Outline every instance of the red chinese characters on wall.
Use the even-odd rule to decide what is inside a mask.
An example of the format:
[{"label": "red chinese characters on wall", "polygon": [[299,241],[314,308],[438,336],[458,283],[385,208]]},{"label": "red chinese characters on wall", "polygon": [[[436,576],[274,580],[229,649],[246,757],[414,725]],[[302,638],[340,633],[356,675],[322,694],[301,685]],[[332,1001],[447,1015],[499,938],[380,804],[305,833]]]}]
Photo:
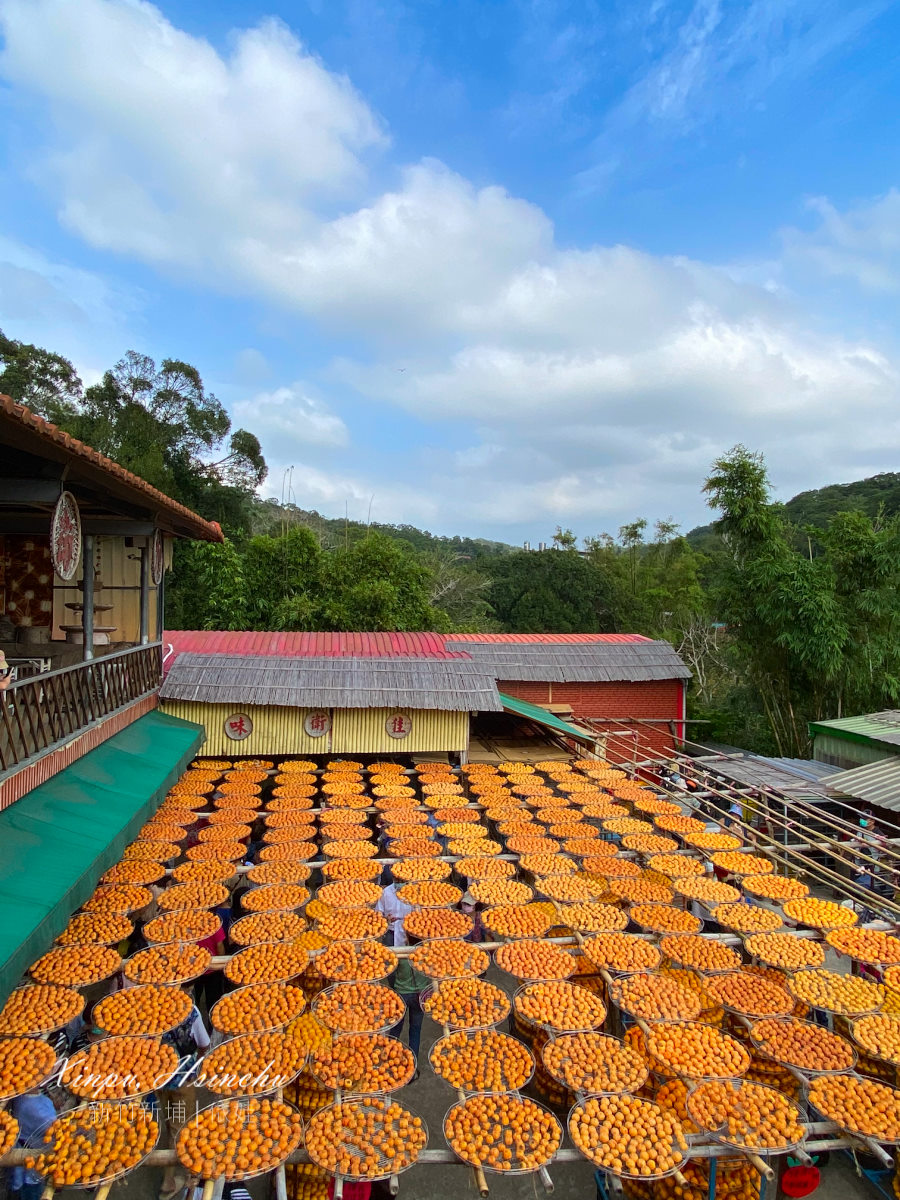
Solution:
[{"label": "red chinese characters on wall", "polygon": [[412,718],[409,714],[403,713],[395,713],[388,717],[385,723],[386,732],[393,738],[398,739],[403,739],[409,736],[412,730]]},{"label": "red chinese characters on wall", "polygon": [[242,713],[235,713],[226,718],[224,722],[224,732],[229,739],[236,741],[243,741],[253,733],[253,723],[249,715]]},{"label": "red chinese characters on wall", "polygon": [[315,738],[324,736],[330,732],[332,723],[330,713],[326,709],[311,710],[306,716],[304,720],[304,730],[307,735]]},{"label": "red chinese characters on wall", "polygon": [[50,626],[52,618],[53,596],[53,576],[49,538],[8,536],[0,536],[0,611],[17,626]]}]

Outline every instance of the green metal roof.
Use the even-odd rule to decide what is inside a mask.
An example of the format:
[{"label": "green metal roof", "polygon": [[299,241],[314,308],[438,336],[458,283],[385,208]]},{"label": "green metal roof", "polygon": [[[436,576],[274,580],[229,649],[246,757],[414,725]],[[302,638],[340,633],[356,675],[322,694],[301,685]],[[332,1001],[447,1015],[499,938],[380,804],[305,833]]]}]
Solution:
[{"label": "green metal roof", "polygon": [[155,711],[139,719],[0,813],[0,965],[0,1004],[31,963],[47,950],[68,922],[70,914],[90,896],[100,875],[120,858],[122,849],[156,808],[204,740],[201,726]]},{"label": "green metal roof", "polygon": [[852,717],[812,722],[808,723],[811,737],[817,734],[828,734],[848,741],[868,743],[881,743],[900,747],[900,710],[886,710],[881,712]]},{"label": "green metal roof", "polygon": [[535,721],[557,732],[584,742],[593,742],[597,741],[597,736],[564,721],[544,708],[499,692],[499,694],[504,710],[508,711]]}]

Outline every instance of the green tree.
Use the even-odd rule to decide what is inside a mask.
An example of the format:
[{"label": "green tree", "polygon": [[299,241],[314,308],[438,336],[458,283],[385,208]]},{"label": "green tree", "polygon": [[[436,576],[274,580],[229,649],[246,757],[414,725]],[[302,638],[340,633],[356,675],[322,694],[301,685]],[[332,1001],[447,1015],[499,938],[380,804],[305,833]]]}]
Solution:
[{"label": "green tree", "polygon": [[82,392],[82,383],[72,363],[61,355],[30,344],[9,338],[0,332],[0,391],[55,424],[65,425],[75,417]]},{"label": "green tree", "polygon": [[158,368],[152,358],[130,351],[97,384],[87,389],[75,425],[79,436],[101,452],[180,499],[189,479],[208,481],[221,487],[230,485],[251,493],[265,478],[267,470],[257,438],[243,429],[235,431],[226,444],[232,422],[220,401],[205,388],[198,370],[190,364],[176,359],[163,359]]},{"label": "green tree", "polygon": [[831,519],[824,531],[798,530],[788,522],[782,506],[771,503],[768,475],[762,457],[739,446],[716,461],[704,488],[711,506],[721,513],[718,524],[730,557],[717,589],[717,603],[742,675],[760,701],[779,753],[802,754],[808,749],[807,721],[840,714],[849,703],[858,711],[895,704],[900,693],[900,653],[895,616],[900,584],[900,520],[875,521],[861,513],[841,513]]},{"label": "green tree", "polygon": [[640,549],[643,544],[643,534],[647,527],[647,519],[641,518],[619,528],[619,539],[627,553],[630,571],[631,590],[634,595],[637,590],[637,565]]},{"label": "green tree", "polygon": [[179,587],[167,591],[166,602],[167,627],[178,629],[239,630],[248,628],[247,591],[242,558],[232,542],[226,540],[224,544],[204,542],[176,542],[173,575]]},{"label": "green tree", "polygon": [[506,632],[605,632],[612,628],[611,596],[606,581],[592,563],[578,553],[549,551],[537,552],[519,551],[493,559],[490,569],[492,580],[488,598],[496,619]]},{"label": "green tree", "polygon": [[456,631],[485,631],[494,629],[496,625],[488,598],[491,581],[491,576],[473,564],[467,556],[448,547],[423,551],[420,558],[431,574],[429,603],[446,614]]},{"label": "green tree", "polygon": [[446,614],[430,602],[432,574],[410,548],[377,532],[373,532],[362,541],[333,549],[323,559],[314,628],[333,631],[426,630],[450,630],[450,622]]},{"label": "green tree", "polygon": [[258,630],[300,630],[312,628],[319,594],[322,556],[318,541],[312,531],[296,525],[280,537],[261,535],[249,539],[244,550],[243,565],[249,627]]},{"label": "green tree", "polygon": [[575,550],[577,547],[577,540],[572,530],[568,528],[564,529],[558,525],[553,537],[553,544],[554,548],[562,550]]},{"label": "green tree", "polygon": [[585,540],[589,558],[595,569],[602,575],[609,598],[613,626],[618,631],[639,633],[676,642],[681,639],[683,627],[708,611],[701,579],[704,558],[693,551],[673,520],[658,520],[654,526],[654,540],[648,544],[642,540],[648,522],[642,519],[621,527],[618,543],[608,532]]}]

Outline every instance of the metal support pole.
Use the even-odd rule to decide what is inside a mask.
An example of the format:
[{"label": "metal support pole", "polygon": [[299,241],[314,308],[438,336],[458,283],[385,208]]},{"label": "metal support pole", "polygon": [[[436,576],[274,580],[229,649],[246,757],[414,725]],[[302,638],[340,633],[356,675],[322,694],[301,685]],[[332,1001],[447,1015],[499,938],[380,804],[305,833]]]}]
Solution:
[{"label": "metal support pole", "polygon": [[95,540],[94,535],[85,533],[83,537],[83,549],[82,553],[83,573],[82,609],[83,661],[91,661],[94,657],[94,550]]},{"label": "metal support pole", "polygon": [[156,622],[157,630],[156,637],[158,641],[162,641],[164,629],[165,615],[165,571],[157,588],[157,605]]},{"label": "metal support pole", "polygon": [[150,546],[141,546],[140,553],[140,643],[145,647],[150,640]]},{"label": "metal support pole", "polygon": [[139,639],[141,645],[147,645],[149,641],[149,565],[150,546],[145,546],[140,549],[140,596]]}]

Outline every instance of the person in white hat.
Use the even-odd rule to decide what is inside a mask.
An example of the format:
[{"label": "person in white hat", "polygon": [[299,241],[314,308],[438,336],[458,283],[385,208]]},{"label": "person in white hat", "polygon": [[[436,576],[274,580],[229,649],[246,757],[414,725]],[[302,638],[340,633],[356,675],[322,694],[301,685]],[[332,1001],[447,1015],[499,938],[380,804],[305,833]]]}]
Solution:
[{"label": "person in white hat", "polygon": [[0,649],[0,692],[6,691],[13,681],[13,669],[8,663],[4,652]]}]

